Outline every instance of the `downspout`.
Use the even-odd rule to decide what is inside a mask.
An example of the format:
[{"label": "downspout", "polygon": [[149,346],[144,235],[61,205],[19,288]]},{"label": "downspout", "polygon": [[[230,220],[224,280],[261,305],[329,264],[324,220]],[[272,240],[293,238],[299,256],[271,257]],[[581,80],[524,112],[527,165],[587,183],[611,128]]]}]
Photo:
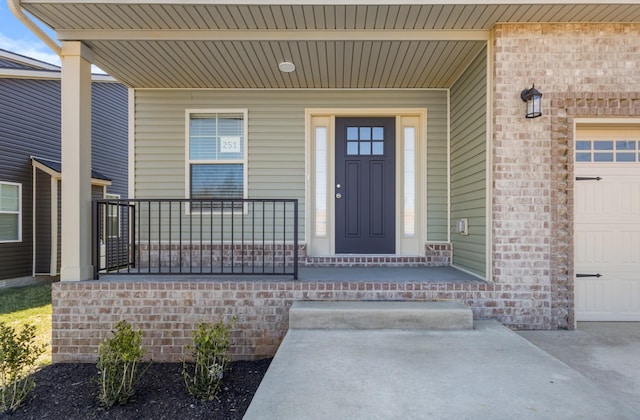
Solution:
[{"label": "downspout", "polygon": [[50,48],[61,58],[61,47],[47,34],[32,20],[24,13],[20,4],[20,0],[6,0],[9,8],[18,20],[19,20],[39,38],[43,42]]}]

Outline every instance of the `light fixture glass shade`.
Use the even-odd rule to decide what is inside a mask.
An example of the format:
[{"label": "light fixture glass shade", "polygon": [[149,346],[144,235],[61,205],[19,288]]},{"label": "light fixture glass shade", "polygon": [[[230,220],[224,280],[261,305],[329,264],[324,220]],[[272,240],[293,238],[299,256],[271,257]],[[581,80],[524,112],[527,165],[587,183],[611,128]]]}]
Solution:
[{"label": "light fixture glass shade", "polygon": [[538,117],[542,115],[541,108],[541,101],[542,93],[535,89],[535,85],[532,85],[532,88],[528,89],[524,89],[521,93],[521,99],[526,102],[527,106],[526,118],[534,118]]},{"label": "light fixture glass shade", "polygon": [[280,62],[278,67],[280,71],[287,73],[293,72],[295,70],[295,66],[293,63],[286,61],[282,62]]}]

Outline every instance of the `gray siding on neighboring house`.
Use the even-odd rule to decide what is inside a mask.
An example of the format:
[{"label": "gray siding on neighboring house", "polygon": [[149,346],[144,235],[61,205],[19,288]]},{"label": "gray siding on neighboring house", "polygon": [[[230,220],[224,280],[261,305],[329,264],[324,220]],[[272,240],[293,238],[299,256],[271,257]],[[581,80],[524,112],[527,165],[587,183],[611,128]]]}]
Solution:
[{"label": "gray siding on neighboring house", "polygon": [[[486,88],[486,48],[478,56],[451,89],[451,210],[453,257],[453,264],[480,276],[486,277],[486,208],[487,192],[486,181],[487,177],[486,170],[487,149],[486,106],[487,95]],[[461,218],[469,218],[469,236],[457,234],[454,225]]]},{"label": "gray siding on neighboring house", "polygon": [[[248,176],[249,198],[297,198],[300,203],[300,215],[304,216],[305,180],[305,108],[428,108],[427,158],[428,184],[427,198],[428,212],[428,241],[447,241],[447,92],[443,90],[341,90],[159,90],[136,90],[135,109],[136,122],[135,129],[135,184],[136,198],[185,198],[185,109],[248,109]],[[301,218],[301,237],[304,237],[304,222]]]},{"label": "gray siding on neighboring house", "polygon": [[51,269],[51,233],[50,229],[51,221],[51,175],[36,168],[36,189],[37,193],[36,202],[36,214],[35,218],[36,226],[36,245],[35,249],[36,255],[36,259],[35,269],[36,273],[50,273]]},{"label": "gray siding on neighboring house", "polygon": [[59,160],[60,152],[60,81],[14,79],[0,79],[0,181],[17,182],[22,184],[22,242],[0,244],[0,280],[28,276],[32,275],[32,167],[30,156],[35,155]]},{"label": "gray siding on neighboring house", "polygon": [[[0,78],[0,181],[22,183],[22,242],[16,243],[0,244],[0,280],[32,276],[33,240],[32,203],[32,164],[30,155],[57,161],[61,160],[61,122],[60,80],[41,80]],[[93,82],[93,131],[94,141],[92,155],[94,169],[98,170],[113,180],[112,191],[126,197],[128,184],[127,177],[128,130],[127,115],[128,90],[120,84]],[[50,262],[48,257],[46,262],[38,262],[38,268]],[[39,238],[43,232],[37,231]]]}]

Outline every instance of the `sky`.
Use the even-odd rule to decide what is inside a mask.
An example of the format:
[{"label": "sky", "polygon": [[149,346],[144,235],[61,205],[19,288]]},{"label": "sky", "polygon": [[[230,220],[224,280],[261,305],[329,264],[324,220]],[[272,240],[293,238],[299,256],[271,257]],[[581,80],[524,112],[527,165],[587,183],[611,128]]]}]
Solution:
[{"label": "sky", "polygon": [[[0,0],[0,48],[15,53],[56,65],[60,65],[60,61],[59,57],[21,22],[15,17],[9,8],[5,0]],[[56,40],[54,32],[49,29],[46,25],[39,24],[49,35],[52,39]],[[39,22],[32,18],[34,21]]]}]

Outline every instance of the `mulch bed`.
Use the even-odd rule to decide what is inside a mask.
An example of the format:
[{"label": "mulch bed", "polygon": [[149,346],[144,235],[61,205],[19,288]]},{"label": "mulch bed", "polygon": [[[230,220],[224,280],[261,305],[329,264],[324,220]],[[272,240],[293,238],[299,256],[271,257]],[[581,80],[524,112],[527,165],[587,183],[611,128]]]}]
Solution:
[{"label": "mulch bed", "polygon": [[96,379],[98,374],[95,364],[56,364],[45,367],[34,374],[36,386],[25,403],[12,414],[0,414],[0,419],[64,419],[68,420],[103,419],[152,419],[156,420],[195,419],[242,419],[272,359],[264,359],[256,361],[237,361],[231,363],[229,371],[225,373],[221,390],[214,401],[199,401],[187,393],[182,374],[182,365],[178,363],[165,364],[153,363],[135,387],[136,393],[128,404],[115,406],[107,411],[99,405],[97,398],[99,387]]}]

